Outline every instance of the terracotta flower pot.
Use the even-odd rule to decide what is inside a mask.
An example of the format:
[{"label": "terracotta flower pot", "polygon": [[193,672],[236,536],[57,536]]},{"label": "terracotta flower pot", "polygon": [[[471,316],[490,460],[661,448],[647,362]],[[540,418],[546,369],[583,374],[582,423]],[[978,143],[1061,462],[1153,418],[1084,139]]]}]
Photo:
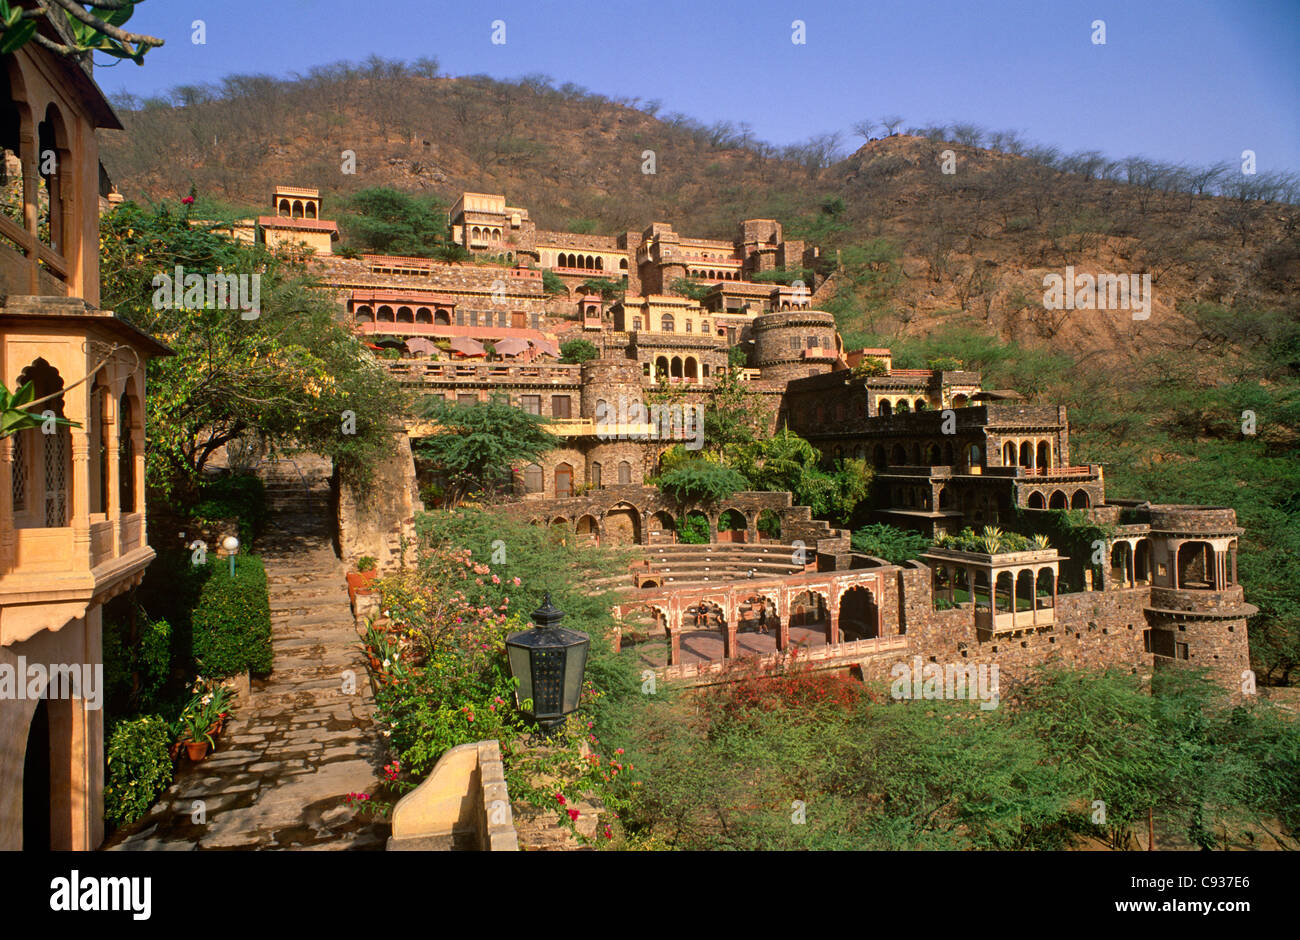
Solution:
[{"label": "terracotta flower pot", "polygon": [[191,761],[196,762],[202,761],[206,757],[209,745],[206,741],[196,742],[185,742],[187,755]]},{"label": "terracotta flower pot", "polygon": [[377,569],[364,572],[348,572],[346,576],[351,600],[358,595],[368,595],[373,593],[368,584],[378,576]]}]

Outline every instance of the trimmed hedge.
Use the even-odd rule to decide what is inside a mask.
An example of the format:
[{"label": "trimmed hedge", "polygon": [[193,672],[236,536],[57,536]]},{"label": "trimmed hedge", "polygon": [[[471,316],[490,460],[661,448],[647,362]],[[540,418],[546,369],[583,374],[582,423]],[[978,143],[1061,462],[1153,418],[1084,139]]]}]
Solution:
[{"label": "trimmed hedge", "polygon": [[107,777],[103,793],[105,819],[115,825],[127,824],[143,816],[152,805],[157,795],[173,782],[173,764],[169,755],[171,732],[168,723],[155,714],[117,723],[112,730],[106,751]]},{"label": "trimmed hedge", "polygon": [[271,672],[273,658],[267,577],[261,559],[253,555],[236,555],[235,576],[230,575],[228,558],[208,558],[208,570],[192,618],[193,653],[200,674],[214,678],[233,676],[248,670],[259,675]]}]

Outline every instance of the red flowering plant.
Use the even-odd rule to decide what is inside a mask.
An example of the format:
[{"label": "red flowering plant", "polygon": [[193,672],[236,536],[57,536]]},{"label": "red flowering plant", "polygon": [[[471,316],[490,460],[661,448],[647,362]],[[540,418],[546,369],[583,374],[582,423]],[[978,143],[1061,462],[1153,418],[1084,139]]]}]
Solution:
[{"label": "red flowering plant", "polygon": [[[402,784],[412,784],[428,772],[449,747],[487,739],[499,740],[509,789],[517,810],[542,809],[583,839],[606,847],[617,844],[612,826],[631,786],[621,755],[589,757],[602,750],[594,728],[614,686],[624,695],[637,695],[635,672],[623,677],[609,659],[610,596],[592,591],[591,582],[625,566],[616,553],[579,546],[559,553],[551,531],[477,509],[464,508],[424,513],[415,520],[421,546],[411,565],[373,582],[382,612],[373,627],[401,646],[402,671],[381,667],[382,681],[375,683],[376,719],[400,763]],[[539,605],[547,590],[567,615],[564,625],[587,632],[593,639],[578,713],[569,716],[566,728],[546,740],[537,739],[535,723],[526,714],[532,703],[519,707],[505,652],[506,635],[532,627],[525,615]],[[374,796],[351,804],[376,810]],[[557,802],[557,791],[569,801]]]}]

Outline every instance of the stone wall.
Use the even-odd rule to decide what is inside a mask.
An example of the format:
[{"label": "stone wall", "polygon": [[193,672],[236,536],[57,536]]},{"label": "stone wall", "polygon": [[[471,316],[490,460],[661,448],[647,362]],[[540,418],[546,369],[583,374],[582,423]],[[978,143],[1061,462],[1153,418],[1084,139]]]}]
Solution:
[{"label": "stone wall", "polygon": [[379,571],[400,565],[400,540],[404,535],[412,549],[415,545],[414,516],[425,509],[420,499],[409,436],[403,433],[397,435],[395,452],[373,468],[373,478],[363,491],[345,483],[338,486],[338,525],[341,556],[353,565],[361,556],[375,557]]},{"label": "stone wall", "polygon": [[398,801],[392,812],[392,835],[387,846],[390,851],[412,850],[431,851],[473,848],[483,851],[518,851],[518,841],[498,741],[488,740],[456,746],[445,752],[427,778],[415,789]]}]

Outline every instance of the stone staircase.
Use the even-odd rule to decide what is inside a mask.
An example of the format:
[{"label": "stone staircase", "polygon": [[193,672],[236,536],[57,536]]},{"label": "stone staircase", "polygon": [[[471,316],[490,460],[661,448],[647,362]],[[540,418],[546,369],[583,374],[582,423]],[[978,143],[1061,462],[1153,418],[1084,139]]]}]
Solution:
[{"label": "stone staircase", "polygon": [[[349,604],[344,565],[335,555],[332,538],[329,461],[308,456],[266,463],[258,470],[266,485],[270,525],[255,547],[267,566],[275,661],[270,676],[253,680],[249,700],[239,702],[215,752],[199,765],[182,761],[174,783],[147,817],[115,835],[109,846],[136,849],[169,848],[272,849],[276,848],[383,849],[389,826],[361,817],[343,803],[347,793],[373,790],[386,754],[373,722],[373,699]],[[191,818],[195,800],[203,801],[207,820],[197,825]],[[343,691],[350,670],[355,692]]]}]

